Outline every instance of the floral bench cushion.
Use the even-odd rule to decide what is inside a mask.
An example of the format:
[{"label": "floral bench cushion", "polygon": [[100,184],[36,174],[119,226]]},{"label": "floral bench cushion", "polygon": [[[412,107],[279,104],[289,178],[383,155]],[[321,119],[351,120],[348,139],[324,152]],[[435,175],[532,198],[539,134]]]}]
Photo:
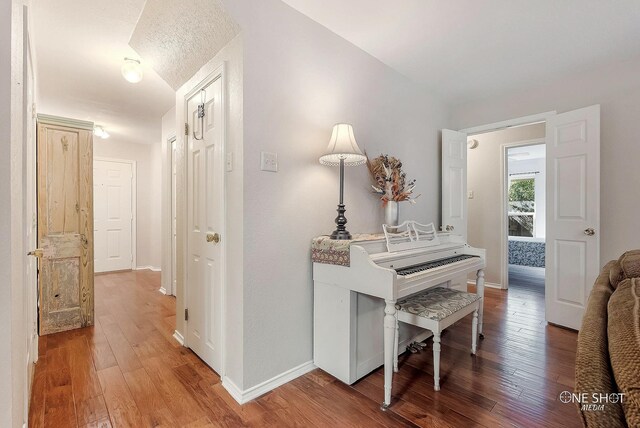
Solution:
[{"label": "floral bench cushion", "polygon": [[458,311],[480,299],[479,295],[442,287],[438,287],[433,289],[429,289],[415,295],[411,296],[396,303],[396,309],[405,312],[436,321],[440,321]]}]

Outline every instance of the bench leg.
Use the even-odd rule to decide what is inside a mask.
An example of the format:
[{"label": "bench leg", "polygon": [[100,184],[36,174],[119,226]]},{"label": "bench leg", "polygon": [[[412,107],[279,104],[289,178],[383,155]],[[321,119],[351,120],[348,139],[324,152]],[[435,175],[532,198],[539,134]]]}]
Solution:
[{"label": "bench leg", "polygon": [[472,347],[471,351],[473,355],[475,355],[477,350],[478,325],[478,309],[477,309],[473,312],[472,329]]},{"label": "bench leg", "polygon": [[396,325],[394,343],[394,360],[393,369],[396,374],[398,371],[398,361],[399,329],[399,323],[397,314],[396,310],[395,321]]},{"label": "bench leg", "polygon": [[433,355],[434,377],[434,390],[439,392],[440,388],[440,356],[441,344],[440,346],[441,339],[440,334],[441,336],[441,331],[434,331],[433,342]]}]

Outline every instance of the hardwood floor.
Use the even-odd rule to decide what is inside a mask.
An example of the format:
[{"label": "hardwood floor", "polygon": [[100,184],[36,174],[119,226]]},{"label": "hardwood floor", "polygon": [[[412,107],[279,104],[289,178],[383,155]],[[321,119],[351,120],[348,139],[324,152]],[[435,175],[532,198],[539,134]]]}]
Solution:
[{"label": "hardwood floor", "polygon": [[475,358],[470,355],[470,316],[451,327],[442,335],[441,392],[433,392],[431,341],[424,352],[400,355],[400,372],[394,377],[393,406],[385,413],[378,408],[383,396],[383,374],[381,368],[350,387],[317,369],[243,406],[238,405],[222,387],[219,377],[189,350],[178,345],[172,337],[175,323],[175,299],[159,294],[159,274],[147,271],[97,275],[95,284],[96,326],[43,337],[40,341],[40,358],[37,364],[29,419],[31,427],[217,427],[263,426],[368,427],[409,427],[544,426],[563,427],[580,426],[576,407],[558,401],[559,392],[573,389],[577,333],[544,324],[543,297],[525,288],[514,288],[507,292],[490,289],[486,291],[484,339]]},{"label": "hardwood floor", "polygon": [[544,296],[545,286],[545,269],[543,268],[514,265],[510,264],[508,268],[509,278],[509,287],[525,288],[532,292],[539,293]]}]

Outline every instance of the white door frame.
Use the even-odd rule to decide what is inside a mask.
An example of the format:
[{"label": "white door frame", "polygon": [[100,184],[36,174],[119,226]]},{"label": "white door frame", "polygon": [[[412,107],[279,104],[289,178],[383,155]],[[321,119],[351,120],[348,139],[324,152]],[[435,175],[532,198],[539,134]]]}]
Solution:
[{"label": "white door frame", "polygon": [[[175,250],[175,256],[174,258],[173,237],[174,228],[173,223],[173,171],[174,161],[177,165],[177,160],[174,155],[172,146],[175,141],[177,151],[178,149],[177,135],[173,134],[166,140],[166,169],[168,172],[168,186],[167,198],[169,203],[165,205],[166,215],[169,221],[166,250],[168,255],[169,263],[163,275],[167,276],[169,283],[165,282],[166,288],[160,288],[164,294],[176,296],[176,287],[173,283],[173,278],[174,274],[177,269],[177,258],[178,260],[177,247]],[[178,172],[176,169],[176,182],[178,179]],[[176,205],[176,215],[178,210]],[[176,233],[178,227],[176,223]],[[176,244],[178,239],[176,235]],[[176,204],[177,206],[177,197]]]},{"label": "white door frame", "polygon": [[137,234],[137,163],[135,160],[121,159],[115,158],[94,156],[94,161],[101,161],[123,163],[130,164],[132,172],[131,191],[131,208],[132,212],[131,229],[131,238],[132,270],[137,270],[137,256],[136,252],[137,246],[136,240]]},{"label": "white door frame", "polygon": [[[555,116],[558,113],[554,110],[541,113],[524,116],[487,124],[462,129],[458,132],[464,132],[469,136],[498,131],[514,127],[524,126],[547,121],[549,117]],[[508,234],[506,230],[506,205],[505,184],[506,164],[504,157],[506,148],[501,148],[501,180],[502,194],[501,247],[501,289],[508,289]],[[547,142],[547,135],[543,140],[546,145]]]},{"label": "white door frame", "polygon": [[[177,263],[182,264],[181,268],[177,267],[178,272],[183,274],[176,279],[182,282],[183,295],[182,300],[185,308],[188,301],[189,288],[188,283],[188,223],[186,219],[188,218],[187,165],[188,148],[185,136],[177,140],[176,152],[180,152],[177,165],[177,186],[184,191],[178,193],[183,203],[176,202],[178,206],[176,210],[178,235],[176,241],[178,249],[182,249],[182,255],[177,257]],[[223,187],[223,195],[222,207],[220,251],[221,257],[221,308],[222,312],[220,329],[221,361],[220,377],[224,378],[226,371],[226,318],[227,310],[226,299],[227,291],[226,270],[227,248],[226,244],[227,232],[227,189],[225,168],[218,171],[218,181]],[[221,78],[222,88],[221,110],[222,120],[222,143],[221,152],[222,160],[226,159],[227,141],[227,85],[225,67],[225,63],[223,63],[188,91],[182,100],[183,116],[184,123],[188,124],[188,101],[203,88],[216,80]],[[189,322],[185,319],[184,328],[183,345],[188,347],[188,336]]]},{"label": "white door frame", "polygon": [[534,145],[546,145],[546,136],[543,138],[538,138],[530,140],[526,140],[510,143],[505,143],[500,145],[501,161],[501,185],[502,189],[501,208],[501,289],[508,289],[509,287],[508,254],[509,256],[508,245],[508,190],[509,185],[508,164],[508,151],[510,148]]}]

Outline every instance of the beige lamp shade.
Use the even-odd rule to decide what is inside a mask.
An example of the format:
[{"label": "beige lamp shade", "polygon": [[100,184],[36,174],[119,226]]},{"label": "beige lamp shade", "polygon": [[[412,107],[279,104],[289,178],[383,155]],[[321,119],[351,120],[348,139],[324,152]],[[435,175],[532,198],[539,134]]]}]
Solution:
[{"label": "beige lamp shade", "polygon": [[344,160],[344,165],[353,166],[364,164],[366,161],[366,157],[359,148],[354,137],[353,127],[350,124],[340,123],[334,126],[328,147],[326,152],[319,160],[321,164],[325,165],[336,166],[340,165],[340,160]]}]

